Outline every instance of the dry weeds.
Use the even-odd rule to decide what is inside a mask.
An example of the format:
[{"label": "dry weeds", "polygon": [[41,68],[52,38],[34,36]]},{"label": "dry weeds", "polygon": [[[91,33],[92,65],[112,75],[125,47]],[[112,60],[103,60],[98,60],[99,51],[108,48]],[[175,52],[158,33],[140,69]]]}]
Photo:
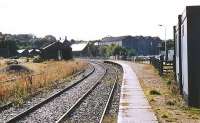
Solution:
[{"label": "dry weeds", "polygon": [[0,68],[4,67],[6,64],[5,59],[1,58],[0,59]]},{"label": "dry weeds", "polygon": [[[192,108],[187,106],[184,101],[182,97],[179,93],[178,89],[173,79],[173,75],[169,75],[165,76],[162,79],[158,74],[158,73],[153,67],[153,66],[146,64],[139,64],[131,63],[132,68],[133,68],[137,75],[145,94],[149,101],[153,109],[156,114],[159,121],[159,122],[164,123],[168,122],[181,123],[200,123],[200,109]],[[153,90],[157,90],[160,94],[161,95],[151,95],[149,92]]]},{"label": "dry weeds", "polygon": [[31,63],[31,62],[23,64],[25,66],[34,71],[34,74],[20,73],[12,74],[0,74],[0,81],[9,79],[14,77],[18,78],[16,80],[8,82],[1,82],[0,85],[0,102],[15,101],[19,104],[23,102],[23,99],[43,88],[48,88],[59,83],[58,79],[59,80],[63,79],[87,67],[87,63],[83,61],[74,60],[70,60],[72,61],[48,61],[41,63]]}]

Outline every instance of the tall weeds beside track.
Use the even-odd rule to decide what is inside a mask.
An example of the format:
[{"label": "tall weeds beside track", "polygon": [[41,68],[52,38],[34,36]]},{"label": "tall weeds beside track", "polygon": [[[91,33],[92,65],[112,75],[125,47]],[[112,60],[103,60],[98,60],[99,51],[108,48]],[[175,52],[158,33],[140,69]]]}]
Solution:
[{"label": "tall weeds beside track", "polygon": [[21,73],[9,74],[4,73],[0,74],[0,81],[7,80],[14,77],[16,78],[15,80],[6,82],[1,82],[0,85],[0,103],[3,103],[9,101],[14,101],[17,103],[21,104],[25,98],[26,98],[40,90],[47,88],[50,88],[56,85],[61,81],[58,81],[66,78],[80,70],[85,69],[87,65],[88,64],[82,61],[72,60],[70,61],[48,61],[41,63],[27,63],[23,65],[27,67],[34,71],[35,72],[31,74],[29,73]]}]

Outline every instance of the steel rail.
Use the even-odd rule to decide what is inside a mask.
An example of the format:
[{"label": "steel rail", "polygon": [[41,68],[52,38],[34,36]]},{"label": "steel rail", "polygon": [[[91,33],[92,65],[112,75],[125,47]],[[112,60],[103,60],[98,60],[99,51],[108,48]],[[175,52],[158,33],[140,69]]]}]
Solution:
[{"label": "steel rail", "polygon": [[5,122],[6,123],[12,123],[17,121],[21,119],[29,114],[34,111],[41,107],[43,105],[49,102],[53,99],[57,97],[68,90],[75,86],[84,80],[92,74],[94,73],[95,69],[94,65],[93,68],[90,72],[91,73],[89,73],[85,76],[79,80],[76,81],[76,82],[60,91],[54,94],[43,101],[31,107],[25,111],[21,113],[20,114],[13,117]]},{"label": "steel rail", "polygon": [[[105,107],[100,120],[99,123],[103,123],[103,118],[104,120],[105,115],[110,103],[111,103],[111,102],[114,92],[115,89],[117,84],[118,76],[116,76],[115,81],[112,87],[110,94],[109,93],[109,98],[108,99]],[[116,73],[117,73],[117,72],[115,69]]]},{"label": "steel rail", "polygon": [[[106,75],[107,71],[107,70],[104,66],[100,65],[105,69],[103,74],[91,88],[82,96],[75,102],[73,106],[62,115],[56,122],[56,123],[60,123],[64,121],[71,113],[86,97],[95,89],[104,77]],[[97,62],[96,64],[98,64]]]},{"label": "steel rail", "polygon": [[10,102],[0,107],[0,112],[2,112],[2,111],[7,109],[11,107],[13,103],[14,102]]}]

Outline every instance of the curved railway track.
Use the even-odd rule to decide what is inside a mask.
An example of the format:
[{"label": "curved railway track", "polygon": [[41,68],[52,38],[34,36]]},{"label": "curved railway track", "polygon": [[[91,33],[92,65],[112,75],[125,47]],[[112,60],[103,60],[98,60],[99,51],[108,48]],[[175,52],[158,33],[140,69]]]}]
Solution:
[{"label": "curved railway track", "polygon": [[[117,74],[114,79],[114,83],[113,81],[112,84],[106,85],[106,80],[99,81],[94,87],[91,87],[91,89],[87,95],[85,95],[81,98],[65,113],[56,121],[56,123],[69,122],[69,123],[74,122],[97,122],[102,123],[107,110],[111,102],[113,94],[115,90],[118,78]],[[108,86],[110,86],[110,90],[106,91],[107,94],[105,94],[101,97],[105,99],[100,100],[96,99],[99,101],[99,105],[93,100],[96,100],[91,98],[97,98],[92,96],[95,95],[91,93],[100,93],[100,91],[103,91],[109,88]],[[94,110],[100,110],[95,115],[96,118],[92,118],[91,112],[97,112]],[[95,107],[88,106],[89,103],[94,103],[93,106]],[[116,69],[111,75],[112,74],[117,73]],[[109,70],[111,68],[105,68],[107,71],[107,69]],[[93,108],[93,110],[89,110],[89,108]],[[101,63],[96,62],[96,63],[100,64]],[[77,117],[79,117],[78,120],[77,119],[76,121]],[[109,77],[109,73],[107,76]],[[99,99],[101,98],[100,96]],[[91,119],[93,120],[88,120]],[[103,67],[105,67],[104,65]]]},{"label": "curved railway track", "polygon": [[84,95],[80,97],[72,107],[65,113],[56,121],[56,123],[60,123],[64,121],[67,116],[70,115],[71,112],[88,96],[89,93],[90,95],[90,92],[94,90],[98,85],[100,83],[100,79],[101,81],[102,79],[105,75],[107,71],[107,69],[105,69],[104,73],[95,84],[95,85],[92,86]]},{"label": "curved railway track", "polygon": [[[105,74],[103,70],[101,70],[100,66],[96,64],[93,64],[93,69],[88,75],[84,76],[84,77],[73,84],[65,88],[57,93],[53,95],[41,102],[36,105],[35,105],[23,112],[17,115],[6,121],[5,121],[6,123],[19,122],[25,122],[30,118],[29,122],[31,121],[32,123],[32,118],[33,118],[32,114],[35,115],[34,113],[38,111],[36,110],[39,110],[44,107],[57,107],[59,106],[54,103],[52,103],[53,101],[58,100],[62,100],[63,98],[64,97],[60,98],[60,96],[68,96],[73,93],[73,92],[74,91],[70,92],[72,90],[76,90],[76,88],[81,88],[83,91],[82,86],[83,85],[82,83],[86,84],[90,83],[85,81],[90,81],[86,79],[89,79],[94,80],[94,78],[99,78],[98,81],[102,78],[97,76],[100,74],[106,75]],[[51,119],[50,117],[46,117],[44,120],[44,122],[49,122],[47,121],[54,122],[55,120],[56,119],[51,120],[47,120],[48,118]],[[89,88],[92,85],[88,85]],[[84,90],[88,90],[88,88],[87,88]],[[44,114],[41,114],[41,115],[42,116]],[[55,104],[55,106],[53,106],[54,104]],[[39,115],[40,113],[40,112],[38,113]],[[41,122],[43,122],[42,119]],[[79,95],[81,95],[80,93]],[[67,94],[68,92],[68,95]],[[67,101],[66,102],[67,104]]]},{"label": "curved railway track", "polygon": [[[77,115],[73,113],[79,111],[77,110],[82,110],[81,105],[87,109],[87,106],[90,106],[91,111],[100,109],[99,110],[96,116],[92,116],[98,118],[92,118],[96,120],[92,120],[96,122],[102,123],[110,104],[112,100],[113,94],[117,85],[118,75],[118,71],[110,66],[102,63],[103,62],[92,61],[94,62],[91,62],[93,69],[85,76],[71,85],[58,92],[26,110],[11,118],[6,121],[4,121],[5,123],[22,122],[54,122],[58,123],[65,122],[78,122],[75,120],[76,121],[71,120],[74,116],[79,117],[80,117],[81,120],[81,115]],[[89,111],[84,112],[89,117],[90,113],[90,111]],[[98,99],[100,100],[96,99],[98,105],[95,104],[95,98],[100,98]],[[92,107],[90,103],[94,103],[92,104],[96,107]],[[104,94],[102,92],[105,90]],[[85,104],[89,104],[90,105],[85,105]]]},{"label": "curved railway track", "polygon": [[[99,123],[103,123],[104,118],[106,114],[106,112],[108,109],[110,102],[111,104],[112,97],[113,95],[117,84],[118,76],[116,76],[115,81],[112,87],[111,92],[110,91],[109,97],[106,103],[106,105],[104,109],[100,120]],[[116,72],[117,72],[117,71],[116,70]]]},{"label": "curved railway track", "polygon": [[93,68],[93,70],[88,74],[82,78],[71,85],[58,92],[51,96],[39,103],[31,107],[18,115],[14,117],[13,117],[7,121],[5,122],[8,123],[12,123],[17,121],[24,117],[30,113],[36,110],[42,106],[43,105],[51,101],[52,100],[65,92],[75,86],[81,82],[89,76],[95,71],[95,68]]}]

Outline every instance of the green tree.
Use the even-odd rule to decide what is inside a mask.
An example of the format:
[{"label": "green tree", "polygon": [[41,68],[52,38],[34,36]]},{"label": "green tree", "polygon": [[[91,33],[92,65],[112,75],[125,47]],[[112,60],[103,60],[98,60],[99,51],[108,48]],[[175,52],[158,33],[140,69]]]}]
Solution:
[{"label": "green tree", "polygon": [[7,41],[4,40],[2,41],[0,41],[0,48],[3,48],[8,49],[9,54],[8,52],[9,57],[10,56],[13,56],[17,54],[17,49],[16,42],[12,40],[5,40]]},{"label": "green tree", "polygon": [[99,55],[103,57],[107,57],[108,56],[107,53],[107,46],[100,46],[99,51]]},{"label": "green tree", "polygon": [[167,49],[170,50],[174,49],[174,41],[172,39],[168,39],[170,40],[167,40]]},{"label": "green tree", "polygon": [[50,42],[54,42],[57,41],[55,37],[52,35],[47,35],[43,38]]},{"label": "green tree", "polygon": [[112,54],[113,56],[120,55],[122,50],[122,47],[118,46],[120,45],[115,45],[113,49]]},{"label": "green tree", "polygon": [[90,42],[88,46],[89,50],[88,48],[89,52],[90,55],[95,57],[99,55],[99,50],[97,46],[95,46],[93,42]]},{"label": "green tree", "polygon": [[100,56],[107,56],[105,57],[114,56],[118,56],[116,55],[121,56],[127,56],[128,52],[129,51],[125,48],[124,48],[121,46],[114,44],[113,44],[106,46],[102,46],[99,48],[99,52]]},{"label": "green tree", "polygon": [[114,44],[110,45],[108,48],[109,54],[113,56],[119,55],[123,56],[122,55],[124,56],[127,55],[127,51],[126,48],[124,48],[118,45]]},{"label": "green tree", "polygon": [[127,54],[129,57],[137,55],[136,54],[136,53],[135,49],[129,48],[131,49],[127,49]]},{"label": "green tree", "polygon": [[106,46],[106,55],[108,56],[112,56],[113,55],[113,51],[115,47],[115,44],[110,44],[112,45]]}]

